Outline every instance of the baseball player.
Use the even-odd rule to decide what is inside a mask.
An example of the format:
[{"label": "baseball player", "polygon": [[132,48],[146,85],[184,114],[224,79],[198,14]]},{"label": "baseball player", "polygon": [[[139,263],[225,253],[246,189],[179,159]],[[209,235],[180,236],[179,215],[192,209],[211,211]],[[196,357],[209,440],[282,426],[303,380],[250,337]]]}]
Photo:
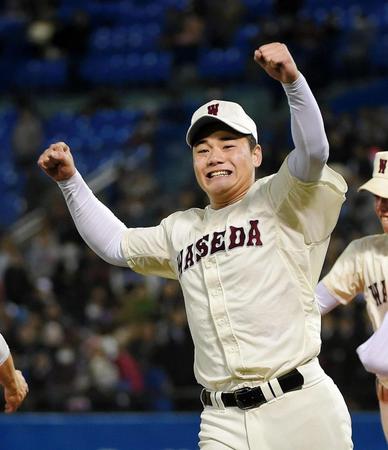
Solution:
[{"label": "baseball player", "polygon": [[388,298],[387,294],[388,290],[388,151],[375,153],[373,177],[358,189],[371,192],[375,197],[375,212],[381,223],[384,233],[355,240],[351,242],[335,263],[331,270],[316,287],[316,295],[322,314],[326,314],[340,304],[347,304],[358,294],[362,293],[365,299],[368,314],[375,332],[365,343],[358,347],[357,351],[360,359],[367,371],[376,374],[377,395],[379,402],[382,423],[385,435],[388,442]]},{"label": "baseball player", "polygon": [[183,292],[188,320],[195,347],[194,373],[198,382],[204,387],[201,396],[203,407],[198,445],[204,450],[328,450],[352,449],[350,416],[339,390],[321,368],[317,359],[320,348],[320,313],[314,294],[332,230],[335,226],[347,187],[342,177],[327,167],[328,145],[319,108],[307,84],[284,43],[269,43],[255,50],[254,59],[270,76],[282,84],[290,107],[292,133],[295,147],[276,174],[255,181],[255,169],[261,165],[262,155],[255,123],[237,103],[220,100],[210,101],[194,112],[186,137],[192,153],[194,171],[199,185],[207,194],[210,204],[203,209],[196,208],[171,214],[154,228],[128,228],[97,200],[76,170],[69,147],[64,143],[53,144],[39,157],[39,166],[59,184],[79,232],[90,247],[107,262],[128,267],[142,274],[151,274],[179,280]]},{"label": "baseball player", "polygon": [[17,410],[25,398],[28,392],[28,386],[20,370],[15,369],[12,356],[7,343],[2,335],[0,333],[0,384],[4,387],[5,405],[5,413],[12,413]]}]

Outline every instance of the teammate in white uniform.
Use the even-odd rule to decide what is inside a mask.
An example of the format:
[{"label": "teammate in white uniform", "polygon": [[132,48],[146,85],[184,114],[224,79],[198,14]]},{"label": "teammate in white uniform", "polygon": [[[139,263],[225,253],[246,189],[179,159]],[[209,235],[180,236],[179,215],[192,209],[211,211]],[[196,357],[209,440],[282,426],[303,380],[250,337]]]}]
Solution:
[{"label": "teammate in white uniform", "polygon": [[13,413],[18,409],[28,393],[28,386],[20,370],[15,370],[13,359],[7,343],[2,335],[0,333],[0,383],[3,387],[5,400],[5,413]]},{"label": "teammate in white uniform", "polygon": [[377,375],[377,394],[379,402],[382,423],[385,435],[388,442],[388,299],[388,157],[388,152],[379,152],[375,155],[373,177],[358,189],[370,191],[375,197],[375,211],[381,223],[384,233],[378,235],[368,236],[351,242],[335,263],[331,270],[316,287],[316,295],[322,314],[325,314],[340,304],[347,304],[358,294],[363,294],[366,302],[367,311],[375,333],[363,344],[357,350],[360,358],[366,369]]},{"label": "teammate in white uniform", "polygon": [[195,347],[194,369],[197,381],[205,388],[201,396],[204,407],[201,417],[200,448],[204,450],[328,450],[347,450],[352,448],[350,417],[342,396],[333,382],[322,370],[317,359],[320,349],[320,312],[314,298],[314,291],[323,263],[331,233],[336,223],[347,187],[342,177],[327,167],[328,145],[319,108],[304,78],[299,72],[286,45],[272,42],[255,51],[254,59],[272,77],[282,83],[290,106],[292,132],[295,148],[285,160],[277,174],[255,181],[255,168],[260,166],[262,157],[255,123],[238,104],[219,100],[209,102],[194,112],[186,141],[192,149],[194,170],[200,187],[207,193],[211,204],[204,209],[192,209],[172,214],[155,227],[129,229],[96,199],[75,168],[69,147],[64,143],[52,144],[39,158],[39,166],[59,184],[80,234],[92,249],[105,260],[116,265],[128,265],[135,271],[179,280],[183,292],[189,324]]}]

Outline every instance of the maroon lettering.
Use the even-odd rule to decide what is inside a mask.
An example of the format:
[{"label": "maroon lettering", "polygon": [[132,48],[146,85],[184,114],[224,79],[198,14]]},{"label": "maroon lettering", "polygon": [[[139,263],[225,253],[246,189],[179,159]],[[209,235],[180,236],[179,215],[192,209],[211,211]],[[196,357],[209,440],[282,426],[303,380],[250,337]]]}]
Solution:
[{"label": "maroon lettering", "polygon": [[368,286],[376,303],[376,306],[380,306],[382,304],[380,298],[379,292],[377,287],[377,283],[374,283],[370,286]]},{"label": "maroon lettering", "polygon": [[225,250],[225,243],[224,239],[225,235],[225,230],[221,232],[215,232],[213,233],[213,237],[211,243],[211,249],[210,254],[213,254],[219,251],[224,250]]},{"label": "maroon lettering", "polygon": [[208,114],[216,116],[218,115],[218,111],[219,105],[218,103],[210,105],[206,108],[208,109]]},{"label": "maroon lettering", "polygon": [[382,291],[383,303],[386,303],[387,301],[387,292],[385,280],[383,280],[381,281],[382,287]]},{"label": "maroon lettering", "polygon": [[245,242],[246,235],[243,227],[238,227],[230,226],[230,243],[228,248],[231,249],[243,246]]},{"label": "maroon lettering", "polygon": [[[188,269],[205,257],[221,251],[225,251],[226,248],[233,249],[237,247],[250,246],[262,246],[261,235],[259,228],[259,220],[249,220],[249,227],[241,227],[229,226],[229,231],[226,235],[226,230],[220,231],[215,231],[211,234],[204,235],[194,243],[189,245],[178,253],[177,258],[177,265],[179,276]],[[374,292],[376,291],[375,295],[379,295],[377,285],[369,288]],[[386,290],[384,283],[383,292],[384,298],[386,298]]]},{"label": "maroon lettering", "polygon": [[260,232],[258,226],[259,221],[257,220],[252,220],[248,223],[250,223],[250,230],[249,230],[247,246],[263,246],[262,242],[260,238]]},{"label": "maroon lettering", "polygon": [[193,245],[194,244],[192,244],[187,247],[185,259],[185,265],[184,270],[186,270],[190,267],[194,265]]},{"label": "maroon lettering", "polygon": [[198,252],[196,255],[196,262],[198,262],[201,258],[205,257],[208,253],[208,245],[207,243],[209,239],[209,235],[206,235],[204,236],[196,242],[196,249]]},{"label": "maroon lettering", "polygon": [[379,169],[378,173],[380,173],[384,174],[386,169],[387,164],[387,160],[385,159],[380,159],[379,164]]},{"label": "maroon lettering", "polygon": [[177,261],[178,271],[181,276],[182,273],[182,264],[183,254],[183,250],[181,250],[178,255],[177,257]]}]

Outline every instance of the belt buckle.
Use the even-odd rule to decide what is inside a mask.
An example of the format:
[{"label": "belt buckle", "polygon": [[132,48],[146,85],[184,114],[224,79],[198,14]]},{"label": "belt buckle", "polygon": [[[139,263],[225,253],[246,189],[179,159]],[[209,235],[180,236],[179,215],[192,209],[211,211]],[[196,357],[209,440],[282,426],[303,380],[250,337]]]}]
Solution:
[{"label": "belt buckle", "polygon": [[261,405],[266,402],[265,398],[261,391],[259,387],[257,388],[243,387],[233,392],[236,403],[239,408],[243,410],[247,410],[255,408]]}]

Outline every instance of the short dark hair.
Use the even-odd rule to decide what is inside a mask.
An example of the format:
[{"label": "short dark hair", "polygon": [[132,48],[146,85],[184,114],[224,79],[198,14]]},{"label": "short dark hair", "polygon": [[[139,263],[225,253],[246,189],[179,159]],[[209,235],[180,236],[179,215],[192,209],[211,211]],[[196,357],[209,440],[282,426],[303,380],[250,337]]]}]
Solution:
[{"label": "short dark hair", "polygon": [[254,150],[255,146],[256,148],[257,143],[255,138],[251,133],[250,135],[246,135],[251,150]]}]

